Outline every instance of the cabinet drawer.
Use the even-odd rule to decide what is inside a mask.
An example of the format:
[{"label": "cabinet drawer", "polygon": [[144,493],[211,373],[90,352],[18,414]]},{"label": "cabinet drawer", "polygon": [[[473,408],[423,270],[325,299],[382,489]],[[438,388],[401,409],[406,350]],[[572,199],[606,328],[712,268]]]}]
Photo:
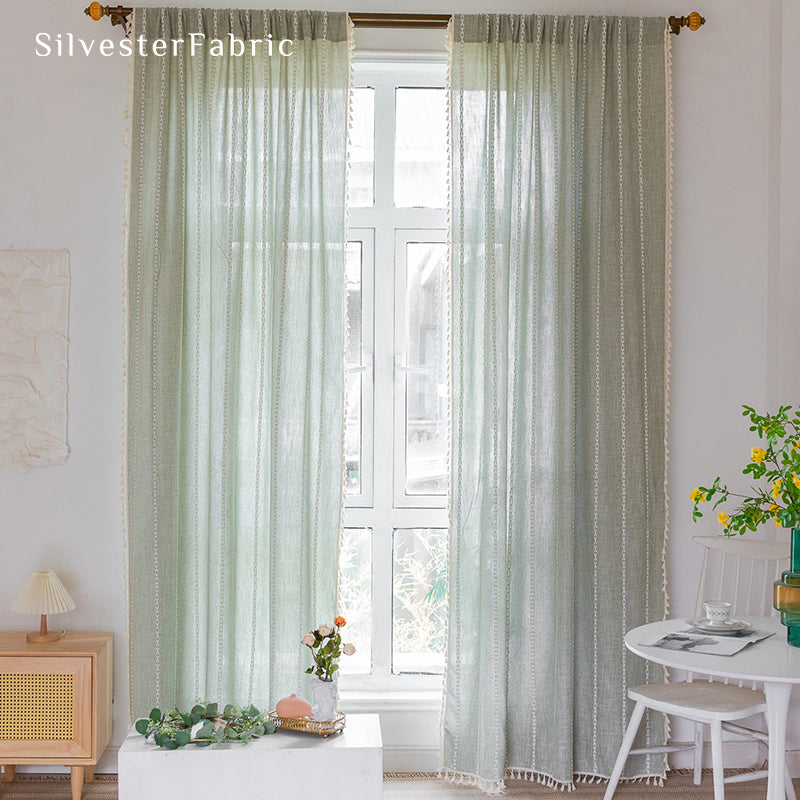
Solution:
[{"label": "cabinet drawer", "polygon": [[88,657],[14,657],[0,657],[0,759],[14,756],[30,758],[62,756],[74,758],[88,758],[92,756],[92,659]]}]

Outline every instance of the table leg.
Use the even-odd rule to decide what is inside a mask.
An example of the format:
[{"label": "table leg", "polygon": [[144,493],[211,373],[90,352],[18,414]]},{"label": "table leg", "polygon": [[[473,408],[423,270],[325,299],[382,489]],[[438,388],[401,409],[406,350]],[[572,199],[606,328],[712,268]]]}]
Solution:
[{"label": "table leg", "polygon": [[72,800],[81,800],[81,797],[84,780],[85,768],[82,766],[71,766],[71,784]]},{"label": "table leg", "polygon": [[84,779],[86,783],[91,783],[94,779],[95,769],[95,765],[85,767]]},{"label": "table leg", "polygon": [[12,782],[15,777],[15,765],[4,764],[3,767],[4,773],[4,777],[6,782]]},{"label": "table leg", "polygon": [[767,703],[767,719],[769,735],[769,754],[767,800],[785,800],[785,754],[787,721],[792,685],[787,683],[769,683],[765,682],[764,687]]}]

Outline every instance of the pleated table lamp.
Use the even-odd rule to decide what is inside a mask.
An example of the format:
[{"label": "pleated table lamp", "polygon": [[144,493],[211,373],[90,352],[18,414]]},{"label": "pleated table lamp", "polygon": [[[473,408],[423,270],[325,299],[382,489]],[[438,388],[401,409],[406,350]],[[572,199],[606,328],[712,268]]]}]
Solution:
[{"label": "pleated table lamp", "polygon": [[34,571],[27,580],[11,607],[13,611],[25,614],[39,614],[41,618],[39,632],[29,633],[26,638],[28,642],[37,643],[53,642],[59,640],[63,634],[48,632],[47,627],[47,615],[61,613],[75,609],[75,604],[58,577],[52,570]]}]

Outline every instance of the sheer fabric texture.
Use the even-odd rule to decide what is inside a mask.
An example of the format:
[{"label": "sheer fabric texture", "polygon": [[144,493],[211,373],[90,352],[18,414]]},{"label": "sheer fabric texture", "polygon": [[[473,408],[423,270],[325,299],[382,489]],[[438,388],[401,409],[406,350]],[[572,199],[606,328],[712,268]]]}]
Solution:
[{"label": "sheer fabric texture", "polygon": [[[336,561],[342,485],[344,298],[345,163],[350,50],[347,18],[344,13],[136,8],[134,36],[167,41],[166,55],[136,56],[133,67],[131,207],[128,267],[129,340],[128,449],[131,701],[134,716],[154,706],[187,708],[200,699],[265,706],[296,689],[307,660],[300,636],[335,613]],[[174,39],[186,42],[174,53]]]},{"label": "sheer fabric texture", "polygon": [[[442,771],[450,778],[499,792],[507,775],[568,787],[577,778],[610,775],[629,710],[625,687],[664,676],[624,650],[622,638],[627,629],[664,616],[666,349],[669,182],[669,42],[664,19],[572,16],[456,15],[451,23],[452,293],[452,444],[450,596]],[[628,776],[662,775],[662,757],[631,759]],[[654,716],[643,734],[652,744],[664,741],[663,718]]]}]

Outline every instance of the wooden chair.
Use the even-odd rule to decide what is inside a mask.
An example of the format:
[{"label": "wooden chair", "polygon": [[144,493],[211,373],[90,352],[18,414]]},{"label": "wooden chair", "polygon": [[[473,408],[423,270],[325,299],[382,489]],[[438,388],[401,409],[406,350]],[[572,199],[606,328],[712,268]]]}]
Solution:
[{"label": "wooden chair", "polygon": [[[724,777],[722,758],[722,730],[729,731],[768,744],[768,734],[741,726],[739,720],[766,712],[765,695],[754,686],[745,686],[709,679],[695,680],[690,673],[686,680],[674,683],[652,684],[630,687],[627,696],[636,703],[603,799],[612,799],[629,754],[668,753],[692,749],[694,753],[694,785],[700,785],[705,725],[709,724],[715,800],[724,800],[724,784],[758,779],[768,775],[765,769]],[[766,616],[777,613],[772,607],[772,585],[788,561],[788,544],[765,542],[745,538],[709,537],[696,536],[692,540],[705,548],[694,616],[703,616],[703,601],[717,599],[733,600],[735,617]],[[663,746],[631,749],[646,708],[694,721],[694,741]],[[797,800],[787,769],[786,793],[789,800]]]}]

